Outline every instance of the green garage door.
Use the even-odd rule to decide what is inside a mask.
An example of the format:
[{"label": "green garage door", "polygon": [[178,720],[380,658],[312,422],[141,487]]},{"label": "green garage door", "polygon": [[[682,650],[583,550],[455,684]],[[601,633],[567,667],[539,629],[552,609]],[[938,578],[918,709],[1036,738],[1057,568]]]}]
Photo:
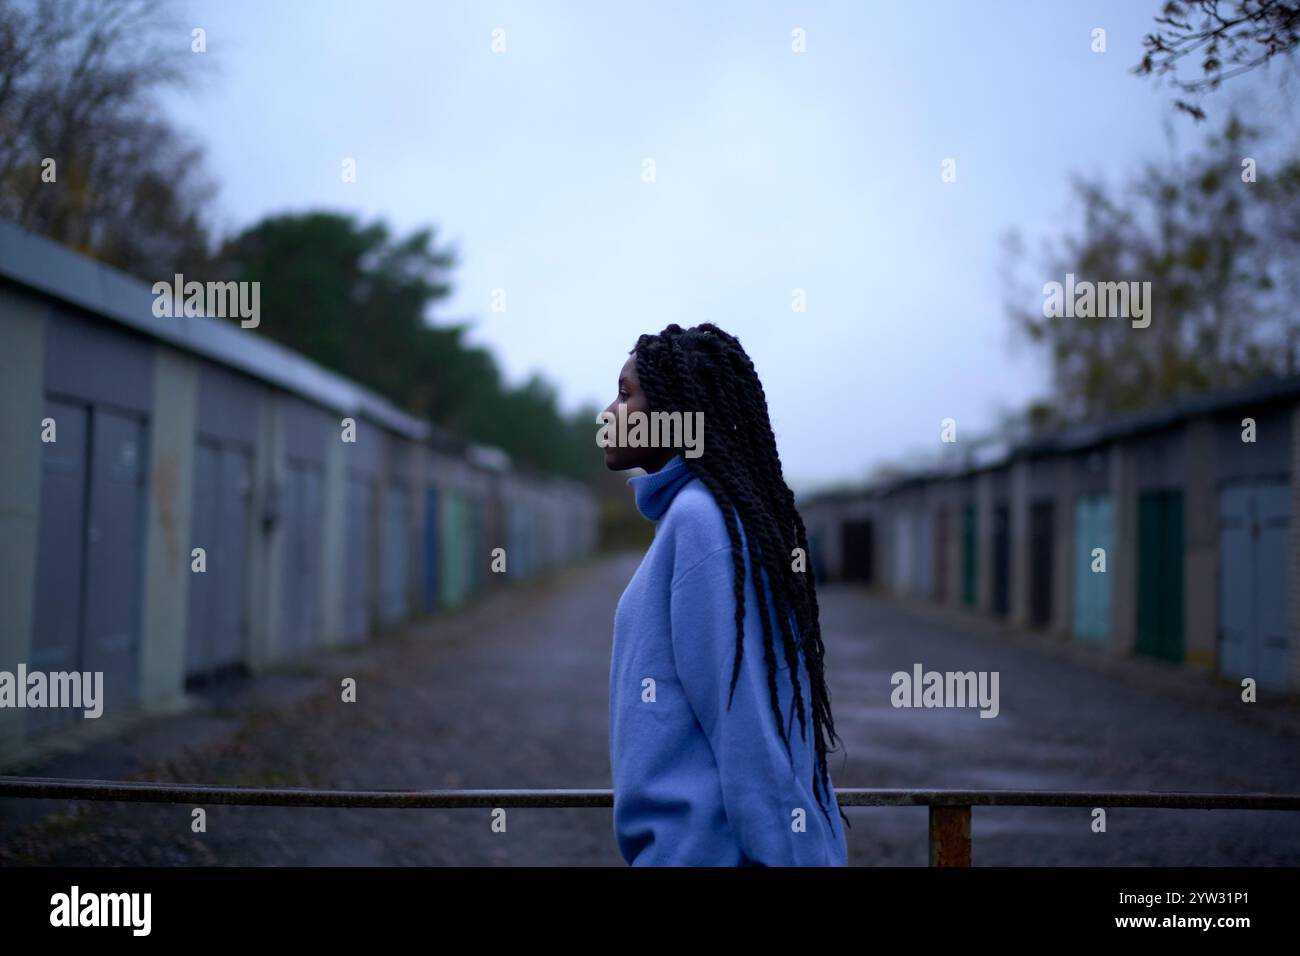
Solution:
[{"label": "green garage door", "polygon": [[1139,498],[1138,539],[1137,652],[1164,660],[1182,662],[1183,656],[1183,492],[1166,490],[1144,493]]}]

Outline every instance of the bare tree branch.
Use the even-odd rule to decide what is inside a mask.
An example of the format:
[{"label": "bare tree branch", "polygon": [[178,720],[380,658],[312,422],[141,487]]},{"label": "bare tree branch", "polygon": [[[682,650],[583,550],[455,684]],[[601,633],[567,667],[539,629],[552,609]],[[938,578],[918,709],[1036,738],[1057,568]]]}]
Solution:
[{"label": "bare tree branch", "polygon": [[[1300,43],[1300,3],[1295,0],[1232,0],[1227,5],[1221,0],[1167,0],[1161,14],[1153,18],[1160,29],[1146,35],[1143,41],[1145,53],[1133,72],[1145,76],[1168,77],[1175,89],[1194,98],[1176,100],[1175,107],[1201,121],[1206,113],[1195,99],[1217,89],[1226,81],[1255,69],[1276,58],[1291,59]],[[1183,60],[1200,57],[1199,73],[1190,78],[1179,76],[1178,69]],[[1228,5],[1232,11],[1226,15],[1220,9]]]}]

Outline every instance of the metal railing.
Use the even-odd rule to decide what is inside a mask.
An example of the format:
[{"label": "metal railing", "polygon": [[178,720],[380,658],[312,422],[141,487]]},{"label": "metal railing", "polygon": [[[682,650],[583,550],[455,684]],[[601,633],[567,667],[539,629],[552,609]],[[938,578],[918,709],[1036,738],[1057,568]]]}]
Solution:
[{"label": "metal railing", "polygon": [[[0,776],[0,798],[59,799],[117,802],[391,809],[541,808],[613,808],[613,793],[611,789],[505,790],[333,790],[302,788],[252,788],[33,777]],[[1263,810],[1300,811],[1300,794],[1105,791],[904,789],[836,788],[836,796],[841,807],[929,806],[929,857],[931,866],[971,866],[971,816],[973,807],[1092,807],[1111,808]]]}]

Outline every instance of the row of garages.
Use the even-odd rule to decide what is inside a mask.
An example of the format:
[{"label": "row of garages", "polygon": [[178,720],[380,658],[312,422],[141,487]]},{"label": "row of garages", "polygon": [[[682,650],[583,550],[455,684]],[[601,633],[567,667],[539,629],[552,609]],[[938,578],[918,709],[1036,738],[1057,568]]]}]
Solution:
[{"label": "row of garages", "polygon": [[1087,644],[1118,655],[1136,654],[1203,668],[1233,679],[1254,678],[1261,687],[1300,690],[1300,648],[1296,616],[1300,608],[1300,522],[1291,521],[1299,492],[1300,379],[1285,379],[1197,399],[1099,426],[1080,427],[995,451],[987,460],[910,476],[885,486],[823,495],[800,506],[809,532],[813,569],[824,579],[858,581],[901,595],[979,612],[1024,628]]},{"label": "row of garages", "polygon": [[[155,319],[148,287],[0,222],[0,446],[0,671],[103,672],[106,715],[127,710],[163,711],[184,705],[186,690],[226,672],[259,670],[322,648],[358,642],[414,616],[458,607],[498,583],[526,578],[586,554],[595,546],[596,508],[587,490],[573,483],[519,474],[502,459],[434,430],[354,384],[238,326],[209,318]],[[0,757],[80,716],[79,712],[0,709]]]}]

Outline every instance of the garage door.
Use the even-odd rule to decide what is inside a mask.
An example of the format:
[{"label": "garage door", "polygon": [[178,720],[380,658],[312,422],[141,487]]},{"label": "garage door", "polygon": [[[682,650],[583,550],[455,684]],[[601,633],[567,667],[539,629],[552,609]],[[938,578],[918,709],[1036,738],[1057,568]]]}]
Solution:
[{"label": "garage door", "polygon": [[[57,441],[43,444],[40,534],[38,548],[36,621],[32,655],[32,669],[102,672],[104,712],[135,699],[138,682],[145,511],[146,429],[142,420],[104,407],[50,400],[45,413],[56,421]],[[82,715],[82,710],[29,710],[29,729],[35,734]]]},{"label": "garage door", "polygon": [[[1113,502],[1109,494],[1094,494],[1078,497],[1075,508],[1073,634],[1077,640],[1101,645],[1108,639],[1110,631],[1113,524]],[[1104,550],[1106,558],[1105,572],[1093,570],[1095,548]]]},{"label": "garage door", "polygon": [[1137,653],[1165,660],[1179,662],[1183,661],[1183,499],[1181,491],[1164,490],[1142,493],[1139,498],[1138,529],[1138,580]]},{"label": "garage door", "polygon": [[[252,466],[251,454],[240,446],[203,440],[196,446],[192,526],[189,548],[204,547],[206,554],[206,572],[190,575],[186,665],[187,679],[233,670],[244,662],[246,622],[245,582]],[[186,561],[192,560],[186,548]]]},{"label": "garage door", "polygon": [[1220,492],[1219,611],[1219,667],[1222,674],[1233,678],[1252,677],[1262,686],[1287,687],[1287,591],[1290,488],[1287,482],[1250,482],[1225,488]]}]

